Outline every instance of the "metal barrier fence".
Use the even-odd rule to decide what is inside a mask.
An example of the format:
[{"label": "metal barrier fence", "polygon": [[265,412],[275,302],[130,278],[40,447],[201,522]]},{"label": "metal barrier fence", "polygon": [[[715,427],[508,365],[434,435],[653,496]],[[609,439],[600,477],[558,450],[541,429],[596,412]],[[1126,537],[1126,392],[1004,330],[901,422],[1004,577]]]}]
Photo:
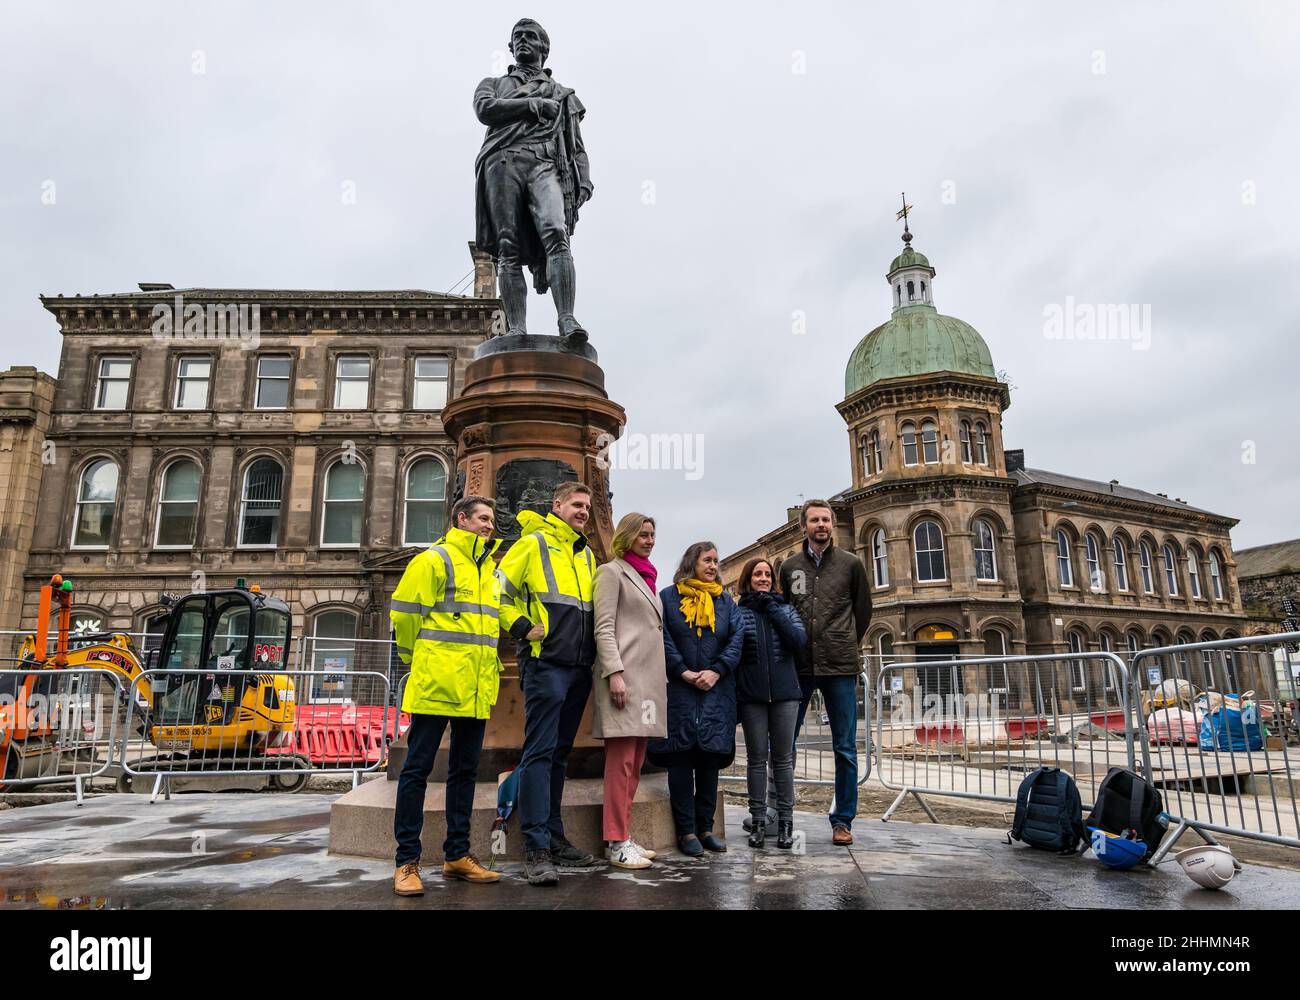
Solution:
[{"label": "metal barrier fence", "polygon": [[883,786],[899,793],[881,819],[887,820],[910,794],[934,822],[938,821],[922,796],[928,794],[1013,803],[1022,777],[1041,766],[1057,766],[1072,774],[1086,803],[1091,803],[1097,785],[1111,766],[1134,766],[1135,748],[1128,704],[1128,671],[1122,659],[1112,652],[1080,653],[892,662],[881,667],[877,684],[876,739],[877,772]]},{"label": "metal barrier fence", "polygon": [[[397,656],[395,643],[391,640],[336,638],[315,635],[299,637],[296,646],[298,671],[314,671],[319,677],[312,690],[300,696],[300,703],[351,703],[361,705],[377,705],[380,695],[396,689],[399,681],[409,668]],[[382,692],[377,688],[371,689],[365,679],[377,674],[388,678],[387,688]]]},{"label": "metal barrier fence", "polygon": [[120,744],[127,708],[126,697],[120,676],[103,668],[43,668],[7,659],[0,668],[0,789],[7,791],[55,783],[74,783],[78,805],[82,802],[85,782],[108,775],[118,765],[114,751]]},{"label": "metal barrier fence", "polygon": [[[354,786],[362,773],[377,771],[387,753],[367,753],[364,764],[353,755],[341,755],[336,761],[303,752],[297,736],[298,693],[316,690],[324,672],[309,670],[216,671],[203,669],[145,670],[132,684],[132,691],[151,692],[153,703],[149,730],[124,739],[120,765],[127,778],[155,778],[154,799],[160,791],[170,798],[172,778],[219,773],[223,778],[265,776],[272,787],[287,791],[300,789],[312,773],[352,773]],[[379,750],[385,752],[387,734],[396,729],[386,675],[353,671],[345,675],[346,682],[381,694],[376,698]],[[143,718],[138,702],[132,708]]]},{"label": "metal barrier fence", "polygon": [[[1209,841],[1217,832],[1300,848],[1300,665],[1285,648],[1300,632],[1178,645],[1138,651],[1128,661],[1111,651],[907,661],[867,654],[857,682],[857,726],[853,738],[860,786],[874,773],[884,787],[899,793],[881,818],[888,820],[909,795],[937,822],[924,795],[1013,803],[1023,775],[1049,764],[1072,774],[1087,805],[1110,766],[1124,766],[1144,774],[1161,790],[1172,831],[1153,861],[1160,861],[1188,829]],[[79,796],[92,778],[155,778],[154,795],[170,791],[170,778],[188,775],[265,776],[272,787],[291,787],[316,773],[376,772],[401,730],[400,704],[409,669],[397,658],[392,641],[306,636],[298,639],[295,668],[277,671],[146,670],[132,690],[113,672],[94,668],[36,669],[0,659],[0,787],[13,788],[72,782]],[[834,735],[821,691],[814,690],[796,743],[796,783],[833,787],[835,770]],[[274,729],[245,697],[252,688],[273,701],[291,688],[296,714],[294,725]],[[228,747],[212,735],[241,710],[252,712],[247,743]],[[746,780],[745,743],[738,726],[736,762],[719,776],[730,783]],[[155,694],[154,732],[145,732],[141,692]],[[1202,738],[1206,712],[1217,707],[1228,722]],[[190,728],[169,742],[164,731],[187,718]],[[131,634],[142,654],[153,635]],[[0,633],[17,645],[26,633]],[[33,706],[54,714],[38,721]]]},{"label": "metal barrier fence", "polygon": [[[1158,863],[1189,828],[1213,843],[1211,833],[1234,835],[1300,848],[1300,752],[1296,708],[1300,685],[1286,642],[1300,642],[1300,632],[1168,646],[1138,651],[1132,661],[1133,700],[1144,775],[1161,791],[1166,813],[1175,827],[1152,860]],[[1279,679],[1275,669],[1274,649],[1280,649],[1285,670]]]}]

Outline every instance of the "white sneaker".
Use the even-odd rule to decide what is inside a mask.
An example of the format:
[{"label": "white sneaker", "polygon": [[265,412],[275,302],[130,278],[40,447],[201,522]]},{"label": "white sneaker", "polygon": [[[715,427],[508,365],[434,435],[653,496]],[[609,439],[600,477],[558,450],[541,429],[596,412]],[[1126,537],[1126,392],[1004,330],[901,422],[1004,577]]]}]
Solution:
[{"label": "white sneaker", "polygon": [[653,860],[657,857],[657,853],[653,850],[648,849],[634,841],[629,841],[636,850],[640,853],[648,860]]},{"label": "white sneaker", "polygon": [[651,867],[651,861],[639,852],[631,841],[625,841],[608,848],[608,859],[611,866],[624,869],[637,870]]}]

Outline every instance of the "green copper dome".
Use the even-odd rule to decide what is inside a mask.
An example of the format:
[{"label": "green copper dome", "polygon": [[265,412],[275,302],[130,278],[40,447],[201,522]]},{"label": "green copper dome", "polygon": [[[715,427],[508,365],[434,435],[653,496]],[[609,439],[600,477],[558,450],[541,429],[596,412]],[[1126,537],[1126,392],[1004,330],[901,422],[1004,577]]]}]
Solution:
[{"label": "green copper dome", "polygon": [[850,356],[845,373],[845,397],[877,381],[943,371],[963,373],[996,379],[990,351],[984,340],[974,328],[959,319],[939,314],[933,306],[918,304],[895,309],[890,320],[868,333],[859,343]]},{"label": "green copper dome", "polygon": [[923,267],[933,269],[927,257],[908,245],[899,256],[894,258],[887,272],[887,276],[902,267]]}]

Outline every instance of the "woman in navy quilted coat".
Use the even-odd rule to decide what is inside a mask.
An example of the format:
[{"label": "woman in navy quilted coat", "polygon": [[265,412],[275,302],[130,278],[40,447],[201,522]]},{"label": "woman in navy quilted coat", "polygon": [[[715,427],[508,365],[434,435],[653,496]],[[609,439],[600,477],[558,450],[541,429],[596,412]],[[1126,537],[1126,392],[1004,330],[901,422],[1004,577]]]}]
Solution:
[{"label": "woman in navy quilted coat", "polygon": [[674,576],[674,584],[660,592],[664,610],[664,637],[668,683],[666,738],[652,741],[647,751],[650,762],[667,768],[671,801],[679,847],[688,856],[699,857],[706,850],[725,852],[726,842],[713,834],[719,771],[734,760],[737,717],[735,672],[740,658],[744,623],[738,608],[718,583],[719,565],[716,545],[699,541],[688,548]]}]

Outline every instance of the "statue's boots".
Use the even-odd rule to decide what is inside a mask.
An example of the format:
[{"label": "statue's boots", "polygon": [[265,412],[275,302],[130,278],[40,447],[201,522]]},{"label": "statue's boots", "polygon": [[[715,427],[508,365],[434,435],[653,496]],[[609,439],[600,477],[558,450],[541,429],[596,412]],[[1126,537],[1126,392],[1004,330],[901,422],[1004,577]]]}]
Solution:
[{"label": "statue's boots", "polygon": [[575,343],[585,343],[589,337],[574,315],[574,307],[576,295],[576,275],[571,253],[565,250],[551,254],[547,259],[547,280],[550,287],[557,314],[559,334]]}]

